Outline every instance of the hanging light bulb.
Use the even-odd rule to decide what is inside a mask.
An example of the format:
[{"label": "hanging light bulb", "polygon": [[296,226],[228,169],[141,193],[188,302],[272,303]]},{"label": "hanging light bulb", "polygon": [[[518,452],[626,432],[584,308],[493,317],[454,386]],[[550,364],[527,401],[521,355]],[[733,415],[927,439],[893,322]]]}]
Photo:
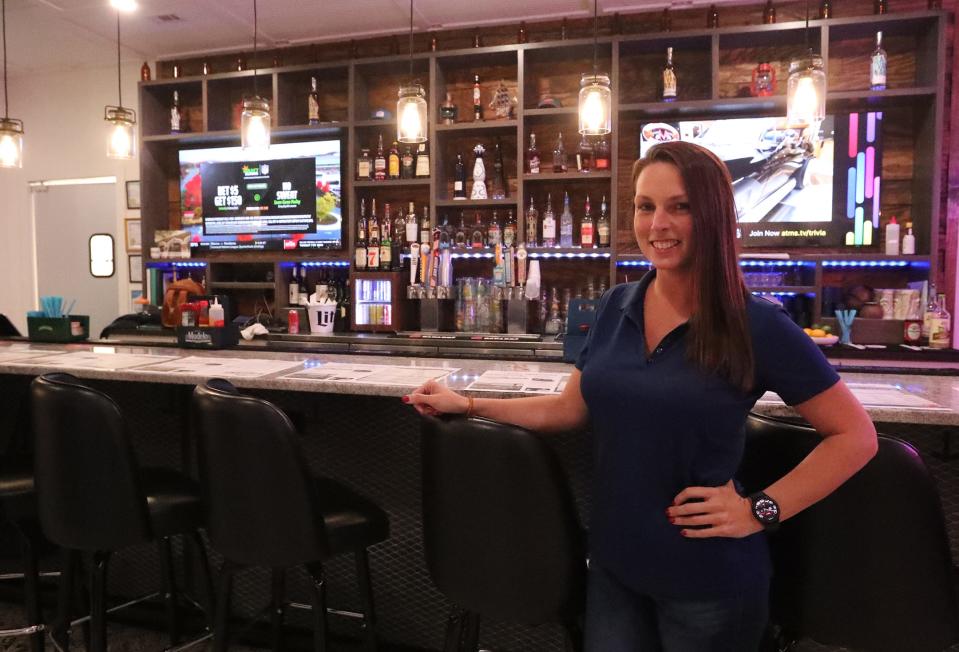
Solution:
[{"label": "hanging light bulb", "polygon": [[790,128],[803,128],[819,124],[825,118],[825,101],[826,79],[823,67],[822,57],[810,53],[806,57],[791,61],[787,86],[787,123]]},{"label": "hanging light bulb", "polygon": [[416,144],[426,142],[428,121],[427,112],[426,91],[418,81],[413,81],[413,2],[410,0],[409,67],[409,77],[411,81],[406,85],[401,86],[398,93],[397,112],[397,137],[400,142]]},{"label": "hanging light bulb", "polygon": [[605,73],[599,73],[597,60],[598,52],[597,36],[598,24],[598,2],[594,0],[594,33],[593,56],[593,72],[582,76],[578,103],[579,125],[579,133],[585,135],[605,135],[611,133],[611,84],[609,75]]},{"label": "hanging light bulb", "polygon": [[120,58],[120,14],[118,9],[117,16],[117,66],[118,88],[118,106],[106,106],[104,110],[104,119],[106,128],[107,144],[107,157],[120,160],[128,160],[136,157],[136,111],[122,106],[122,88]]},{"label": "hanging light bulb", "polygon": [[5,6],[6,0],[2,0],[2,22],[3,56],[4,104],[4,116],[0,121],[0,168],[22,168],[23,141],[23,121],[16,119],[10,118],[8,114],[8,90],[5,18]]},{"label": "hanging light bulb", "polygon": [[257,0],[253,0],[254,18],[253,85],[255,93],[251,96],[244,97],[241,118],[241,147],[245,149],[269,149],[271,137],[271,121],[270,104],[268,100],[258,95],[257,90],[257,31],[258,25]]}]

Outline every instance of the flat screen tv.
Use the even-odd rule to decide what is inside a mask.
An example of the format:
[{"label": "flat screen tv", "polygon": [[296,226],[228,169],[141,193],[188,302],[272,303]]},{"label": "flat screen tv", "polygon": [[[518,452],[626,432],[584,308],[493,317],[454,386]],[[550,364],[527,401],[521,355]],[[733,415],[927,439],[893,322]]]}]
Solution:
[{"label": "flat screen tv", "polygon": [[181,225],[191,233],[191,250],[196,253],[208,251],[243,251],[341,249],[343,240],[341,177],[341,144],[339,140],[273,144],[268,150],[254,151],[233,147],[181,150],[179,154],[181,205]]},{"label": "flat screen tv", "polygon": [[682,140],[700,144],[715,153],[726,165],[732,177],[739,223],[738,234],[744,246],[769,247],[809,247],[871,246],[879,226],[879,203],[881,160],[881,113],[856,113],[842,116],[827,116],[817,130],[788,128],[784,117],[772,117],[650,123],[640,126],[640,156],[659,141]]}]

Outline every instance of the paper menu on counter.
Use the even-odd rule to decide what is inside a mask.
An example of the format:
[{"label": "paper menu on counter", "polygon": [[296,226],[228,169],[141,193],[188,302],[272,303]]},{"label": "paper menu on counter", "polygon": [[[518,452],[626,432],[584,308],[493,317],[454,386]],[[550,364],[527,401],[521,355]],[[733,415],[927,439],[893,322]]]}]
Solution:
[{"label": "paper menu on counter", "polygon": [[67,353],[45,353],[37,357],[10,359],[6,361],[10,364],[19,364],[67,369],[110,370],[121,370],[177,359],[172,356],[167,356],[147,354],[111,353],[92,351],[76,351]]},{"label": "paper menu on counter", "polygon": [[285,375],[284,378],[304,380],[366,384],[389,385],[417,387],[431,379],[439,379],[458,371],[459,368],[385,365],[329,362],[310,367],[308,361],[306,368]]},{"label": "paper menu on counter", "polygon": [[236,358],[216,356],[188,356],[153,365],[139,370],[145,372],[206,377],[243,378],[253,378],[260,377],[302,366],[303,362],[288,360],[279,360],[248,358]]},{"label": "paper menu on counter", "polygon": [[14,363],[20,361],[24,362],[41,357],[48,357],[52,354],[48,352],[32,351],[24,349],[15,349],[13,350],[0,350],[0,364],[7,363]]},{"label": "paper menu on counter", "polygon": [[569,377],[568,373],[494,370],[487,370],[464,389],[471,391],[513,392],[553,394],[562,392]]},{"label": "paper menu on counter", "polygon": [[[904,408],[924,410],[937,410],[948,411],[949,409],[916,394],[907,391],[899,386],[890,384],[878,384],[849,382],[847,386],[853,394],[865,407],[882,408]],[[783,402],[779,396],[772,392],[767,392],[758,401],[766,403]]]}]

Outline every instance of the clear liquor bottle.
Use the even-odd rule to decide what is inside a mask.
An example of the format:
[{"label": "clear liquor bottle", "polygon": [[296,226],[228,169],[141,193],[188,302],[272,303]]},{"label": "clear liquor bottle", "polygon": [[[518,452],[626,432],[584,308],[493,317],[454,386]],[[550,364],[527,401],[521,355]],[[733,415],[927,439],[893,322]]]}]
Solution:
[{"label": "clear liquor bottle", "polygon": [[562,132],[559,132],[557,143],[553,153],[553,173],[564,173],[568,170],[566,149],[564,145]]},{"label": "clear liquor bottle", "polygon": [[357,221],[357,240],[355,250],[354,262],[356,269],[361,271],[366,269],[367,263],[367,231],[366,202],[365,198],[361,198],[360,205],[360,215]]},{"label": "clear liquor bottle", "polygon": [[509,209],[506,221],[504,226],[502,239],[504,247],[516,246],[516,235],[517,223],[512,209]]},{"label": "clear liquor bottle", "polygon": [[938,297],[936,311],[930,325],[929,344],[930,348],[941,349],[951,348],[951,316],[946,307],[946,299],[944,294],[939,294]]},{"label": "clear liquor bottle", "polygon": [[530,198],[530,204],[525,217],[526,241],[526,246],[532,248],[539,247],[538,236],[538,228],[539,214],[534,204],[532,196]]},{"label": "clear liquor bottle", "polygon": [[475,220],[470,239],[470,248],[485,248],[485,237],[483,225],[481,219],[480,213],[477,211],[475,214]]},{"label": "clear liquor bottle", "polygon": [[487,237],[487,243],[489,247],[494,247],[498,244],[502,244],[502,232],[497,213],[494,209],[490,224],[488,228]]},{"label": "clear liquor bottle", "polygon": [[547,203],[543,216],[542,233],[542,247],[553,247],[557,246],[556,241],[556,222],[551,203],[551,195],[548,194]]},{"label": "clear liquor bottle", "polygon": [[457,247],[466,247],[468,242],[467,235],[467,228],[465,224],[465,213],[461,211],[460,221],[453,238],[453,244]]},{"label": "clear liquor bottle", "polygon": [[573,216],[570,207],[570,202],[568,193],[564,193],[564,204],[563,211],[560,218],[560,247],[568,248],[573,246]]},{"label": "clear liquor bottle", "polygon": [[887,81],[887,55],[882,46],[882,39],[883,35],[882,31],[877,31],[876,36],[876,44],[871,56],[870,75],[870,86],[872,90],[885,90]]},{"label": "clear liquor bottle", "polygon": [[414,202],[409,202],[409,208],[405,222],[405,235],[406,249],[409,250],[411,245],[417,241],[417,234],[418,224],[416,215]]},{"label": "clear liquor bottle", "polygon": [[601,204],[601,213],[596,225],[598,245],[600,247],[610,247],[610,223],[607,211],[606,197],[603,196]]},{"label": "clear liquor bottle", "polygon": [[674,101],[677,96],[677,78],[673,62],[673,48],[668,46],[666,62],[662,72],[662,97],[663,101]]}]

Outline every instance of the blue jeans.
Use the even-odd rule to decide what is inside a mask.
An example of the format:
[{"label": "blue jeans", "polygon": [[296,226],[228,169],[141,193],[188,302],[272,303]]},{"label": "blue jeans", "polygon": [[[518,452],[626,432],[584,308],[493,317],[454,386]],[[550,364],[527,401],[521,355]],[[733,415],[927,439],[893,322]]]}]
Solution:
[{"label": "blue jeans", "polygon": [[683,599],[663,598],[637,593],[622,584],[608,572],[593,563],[589,571],[585,633],[585,652],[753,652],[759,649],[768,616],[768,585],[717,599]]}]

